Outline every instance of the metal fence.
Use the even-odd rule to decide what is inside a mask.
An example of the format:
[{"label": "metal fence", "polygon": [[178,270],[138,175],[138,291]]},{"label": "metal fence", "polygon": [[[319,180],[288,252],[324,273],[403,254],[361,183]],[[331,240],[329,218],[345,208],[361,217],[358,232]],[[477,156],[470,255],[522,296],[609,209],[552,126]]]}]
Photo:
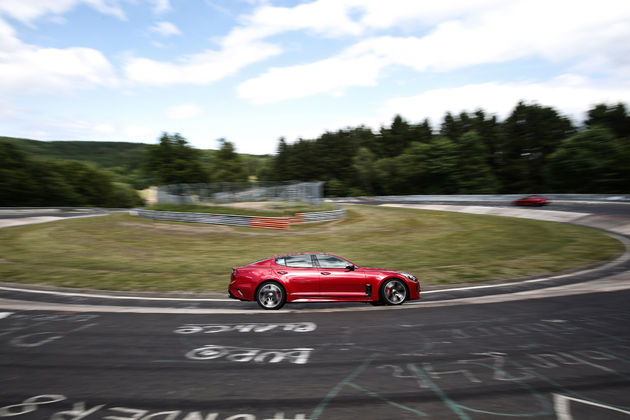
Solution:
[{"label": "metal fence", "polygon": [[225,183],[203,184],[176,184],[157,187],[157,203],[164,204],[224,203],[236,202],[269,201],[305,202],[318,205],[323,199],[323,182],[287,183],[276,183],[259,182],[255,183]]},{"label": "metal fence", "polygon": [[338,220],[345,217],[345,209],[339,208],[338,210],[317,212],[310,212],[302,213],[295,215],[302,219],[302,221],[306,223],[313,222],[318,222]]}]

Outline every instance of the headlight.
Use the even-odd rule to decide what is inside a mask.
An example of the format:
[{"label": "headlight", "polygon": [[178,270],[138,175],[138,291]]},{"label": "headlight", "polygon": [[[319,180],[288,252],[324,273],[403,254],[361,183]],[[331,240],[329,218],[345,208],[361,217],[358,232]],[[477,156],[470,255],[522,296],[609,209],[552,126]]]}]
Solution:
[{"label": "headlight", "polygon": [[409,279],[414,282],[418,282],[418,279],[414,276],[408,273],[400,273]]}]

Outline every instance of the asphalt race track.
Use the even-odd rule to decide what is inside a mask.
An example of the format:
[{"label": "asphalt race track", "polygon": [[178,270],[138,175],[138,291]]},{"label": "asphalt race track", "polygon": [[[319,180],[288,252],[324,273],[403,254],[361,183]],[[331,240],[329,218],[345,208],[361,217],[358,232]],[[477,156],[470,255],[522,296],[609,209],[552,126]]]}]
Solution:
[{"label": "asphalt race track", "polygon": [[[426,292],[422,301],[393,308],[356,304],[293,304],[278,312],[261,312],[255,304],[224,300],[222,296],[186,297],[85,294],[54,290],[29,291],[14,285],[0,284],[0,418],[72,420],[86,419],[143,420],[366,419],[479,419],[512,417],[542,419],[630,419],[630,258],[627,254],[614,262],[578,272],[529,282],[478,288],[464,286]],[[607,214],[616,218],[630,215]]]}]

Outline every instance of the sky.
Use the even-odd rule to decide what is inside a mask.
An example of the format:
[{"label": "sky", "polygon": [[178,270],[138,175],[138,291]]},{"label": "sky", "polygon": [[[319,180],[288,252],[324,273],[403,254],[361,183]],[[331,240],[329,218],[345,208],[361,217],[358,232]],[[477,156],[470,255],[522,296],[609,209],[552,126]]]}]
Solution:
[{"label": "sky", "polygon": [[390,125],[396,114],[415,124],[427,118],[436,130],[447,111],[455,114],[481,109],[504,120],[520,100],[551,107],[580,125],[590,107],[601,103],[630,105],[630,1],[626,0],[293,0],[0,0],[0,136],[48,140],[87,140],[156,143],[163,132],[179,133],[198,149],[217,149],[221,137],[233,143],[239,153],[274,154],[281,136],[289,142],[316,138],[326,132],[363,125],[376,130]]}]

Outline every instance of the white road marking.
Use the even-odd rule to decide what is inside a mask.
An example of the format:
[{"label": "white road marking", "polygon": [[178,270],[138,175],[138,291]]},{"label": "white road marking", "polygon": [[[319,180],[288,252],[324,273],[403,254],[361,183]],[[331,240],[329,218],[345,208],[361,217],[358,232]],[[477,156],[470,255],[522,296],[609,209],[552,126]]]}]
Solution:
[{"label": "white road marking", "polygon": [[588,405],[628,415],[630,415],[630,411],[625,410],[612,406],[577,398],[553,393],[554,407],[558,420],[573,420],[570,410],[570,402],[572,401],[586,405]]},{"label": "white road marking", "polygon": [[14,313],[12,312],[0,312],[0,319],[3,319],[8,317]]},{"label": "white road marking", "polygon": [[37,290],[23,288],[0,286],[0,290],[4,290],[18,292],[33,293],[72,297],[84,297],[106,299],[117,299],[138,300],[161,301],[174,301],[197,302],[227,302],[234,301],[233,299],[225,298],[226,299],[218,298],[188,298],[166,297],[141,297],[143,296],[112,295],[88,293],[70,292],[61,291]]}]

